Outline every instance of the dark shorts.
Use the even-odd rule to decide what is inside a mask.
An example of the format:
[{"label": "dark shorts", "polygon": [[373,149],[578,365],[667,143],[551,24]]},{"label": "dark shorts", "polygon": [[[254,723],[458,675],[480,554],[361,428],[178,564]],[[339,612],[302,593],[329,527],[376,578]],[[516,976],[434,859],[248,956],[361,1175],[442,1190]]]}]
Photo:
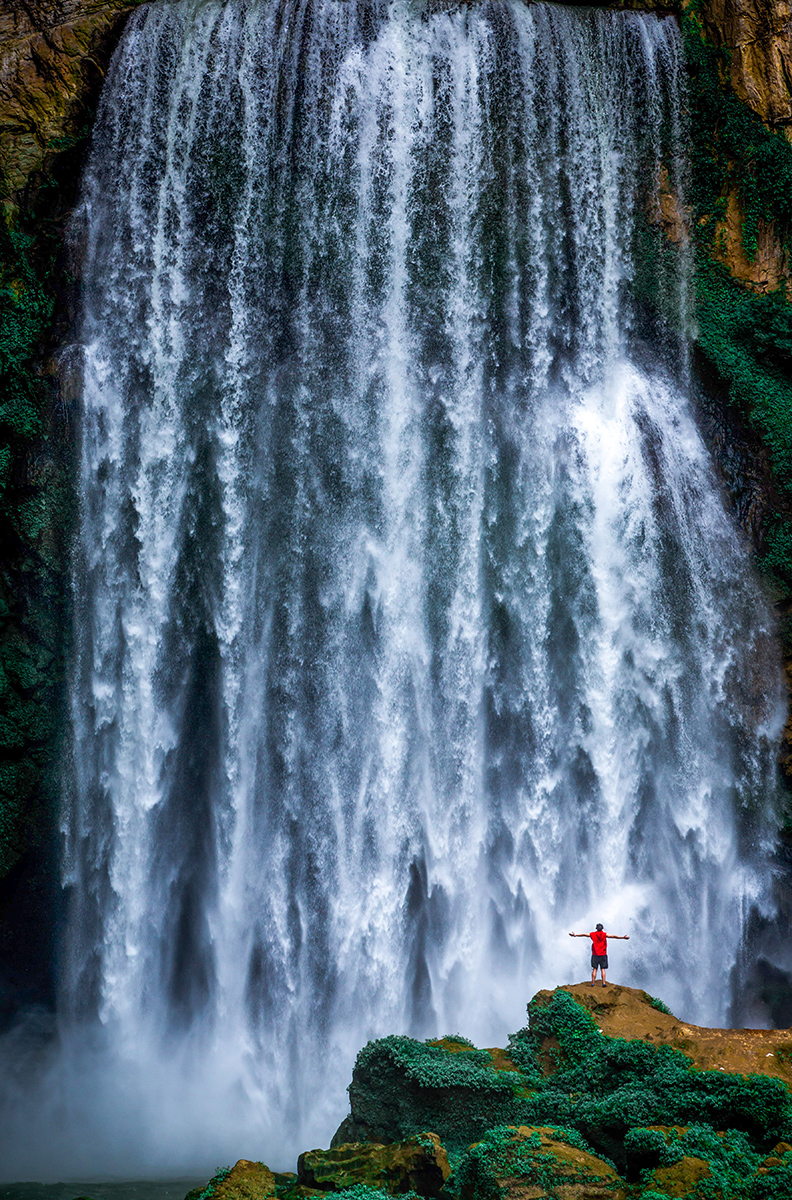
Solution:
[{"label": "dark shorts", "polygon": [[591,954],[591,965],[592,969],[601,968],[607,970],[608,968],[608,955],[599,955]]}]

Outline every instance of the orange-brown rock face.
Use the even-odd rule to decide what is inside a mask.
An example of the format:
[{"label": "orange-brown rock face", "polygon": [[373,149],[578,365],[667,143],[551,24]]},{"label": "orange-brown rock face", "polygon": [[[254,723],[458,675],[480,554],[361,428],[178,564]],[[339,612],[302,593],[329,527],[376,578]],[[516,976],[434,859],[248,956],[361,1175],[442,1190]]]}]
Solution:
[{"label": "orange-brown rock face", "polygon": [[20,194],[36,171],[45,171],[53,154],[63,147],[64,139],[75,137],[85,119],[85,103],[101,79],[114,35],[124,15],[141,0],[37,0],[23,5],[19,0],[7,0],[0,10],[0,168],[4,176],[4,192]]},{"label": "orange-brown rock face", "polygon": [[730,70],[732,86],[739,98],[748,104],[768,125],[782,127],[792,135],[792,0],[703,0],[699,8],[707,35],[714,45],[728,49],[730,56]]}]

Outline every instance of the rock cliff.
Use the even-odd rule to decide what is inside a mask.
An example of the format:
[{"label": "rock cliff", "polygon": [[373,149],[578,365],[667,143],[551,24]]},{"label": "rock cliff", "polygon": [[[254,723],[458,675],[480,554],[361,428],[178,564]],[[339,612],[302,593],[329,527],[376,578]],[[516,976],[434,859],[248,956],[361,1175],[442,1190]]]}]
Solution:
[{"label": "rock cliff", "polygon": [[7,7],[0,14],[0,164],[5,180],[5,203],[11,205],[37,177],[44,179],[53,157],[77,138],[90,120],[90,110],[125,15],[141,0],[7,0]]},{"label": "rock cliff", "polygon": [[728,72],[731,84],[737,96],[748,105],[770,126],[781,128],[792,137],[792,3],[788,0],[702,0],[698,7],[707,36],[713,45],[728,51]]}]

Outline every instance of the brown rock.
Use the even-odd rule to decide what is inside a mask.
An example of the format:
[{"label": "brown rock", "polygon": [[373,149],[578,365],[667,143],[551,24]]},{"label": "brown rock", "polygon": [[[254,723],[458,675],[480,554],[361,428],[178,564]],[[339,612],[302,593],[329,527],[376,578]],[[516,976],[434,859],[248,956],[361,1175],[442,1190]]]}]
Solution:
[{"label": "brown rock", "polygon": [[661,163],[648,203],[647,215],[650,222],[659,227],[673,245],[680,246],[687,242],[690,231],[689,227],[690,213],[682,204],[678,193],[672,184],[667,167]]},{"label": "brown rock", "polygon": [[[229,1173],[220,1180],[216,1175],[211,1182],[213,1187],[212,1200],[275,1200],[276,1196],[275,1179],[274,1174],[263,1163],[239,1159]],[[193,1189],[184,1200],[195,1200],[203,1189]]]},{"label": "brown rock", "polygon": [[[679,1020],[652,1007],[651,997],[644,991],[614,984],[593,988],[588,984],[578,984],[562,988],[590,1011],[597,1025],[606,1035],[628,1039],[642,1039],[653,1044],[667,1044],[684,1052],[697,1068],[747,1074],[762,1074],[781,1079],[792,1091],[792,1030],[724,1029],[699,1027]],[[549,1003],[552,991],[540,991],[533,1001],[545,997]]]},{"label": "brown rock", "polygon": [[6,207],[13,211],[13,196],[22,192],[36,172],[46,172],[54,155],[81,132],[88,98],[96,92],[123,19],[142,0],[33,0],[24,4],[19,0],[5,0],[0,16],[0,164]]},{"label": "brown rock", "polygon": [[[502,1200],[543,1200],[546,1196],[561,1200],[626,1200],[625,1184],[611,1166],[592,1154],[568,1145],[549,1127],[513,1127],[512,1145],[506,1148],[493,1146],[491,1159],[485,1155],[478,1157],[476,1168],[461,1188],[461,1200],[477,1200],[482,1193],[491,1194],[493,1185],[499,1189]],[[488,1144],[484,1142],[473,1148],[486,1151]]]},{"label": "brown rock", "polygon": [[401,1142],[387,1145],[364,1143],[347,1143],[326,1151],[314,1150],[301,1154],[298,1161],[298,1178],[301,1185],[331,1192],[362,1183],[394,1195],[412,1190],[425,1197],[437,1197],[451,1172],[446,1152],[435,1133],[421,1133]]},{"label": "brown rock", "polygon": [[715,45],[729,50],[729,69],[731,82],[737,96],[746,103],[770,126],[792,126],[792,0],[701,0],[698,9],[708,39]]}]

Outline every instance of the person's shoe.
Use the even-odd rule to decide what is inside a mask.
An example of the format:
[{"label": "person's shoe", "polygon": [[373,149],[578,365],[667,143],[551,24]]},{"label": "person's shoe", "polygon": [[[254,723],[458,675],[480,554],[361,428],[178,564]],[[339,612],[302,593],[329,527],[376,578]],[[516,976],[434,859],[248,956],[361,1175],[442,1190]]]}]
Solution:
[{"label": "person's shoe", "polygon": [[606,984],[603,980],[602,985],[603,989],[606,985]]}]

